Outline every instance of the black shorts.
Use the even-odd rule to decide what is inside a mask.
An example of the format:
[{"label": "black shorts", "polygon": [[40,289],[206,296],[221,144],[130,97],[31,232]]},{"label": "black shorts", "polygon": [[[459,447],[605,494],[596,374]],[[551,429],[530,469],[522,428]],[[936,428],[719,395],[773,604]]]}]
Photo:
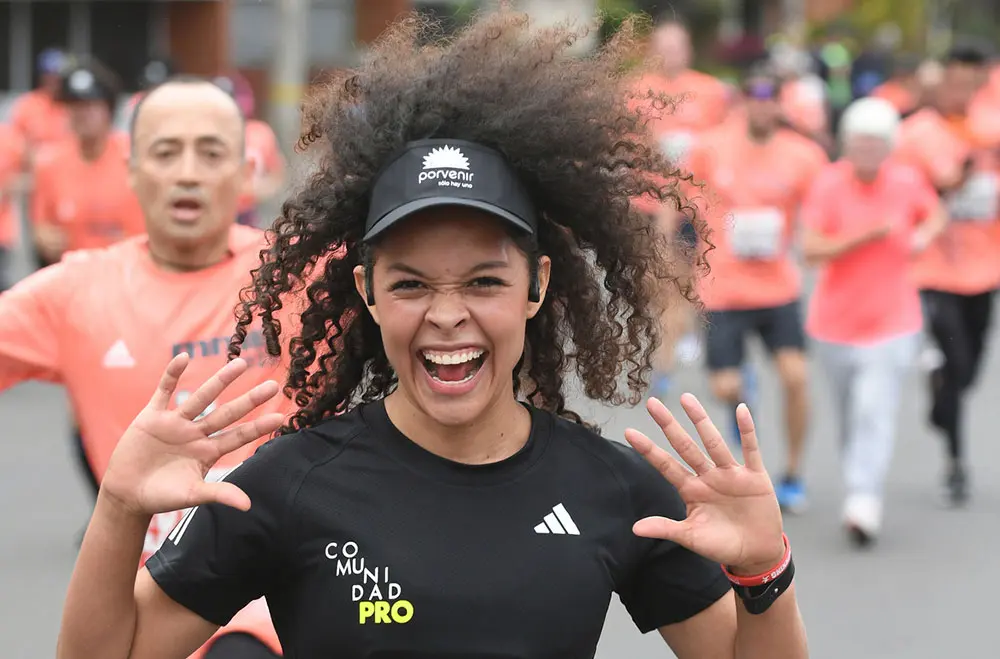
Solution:
[{"label": "black shorts", "polygon": [[800,304],[797,300],[785,305],[760,309],[713,311],[707,312],[706,357],[708,369],[714,371],[741,367],[745,359],[746,339],[751,332],[757,333],[769,351],[773,353],[782,349],[805,350],[805,340],[800,317]]}]

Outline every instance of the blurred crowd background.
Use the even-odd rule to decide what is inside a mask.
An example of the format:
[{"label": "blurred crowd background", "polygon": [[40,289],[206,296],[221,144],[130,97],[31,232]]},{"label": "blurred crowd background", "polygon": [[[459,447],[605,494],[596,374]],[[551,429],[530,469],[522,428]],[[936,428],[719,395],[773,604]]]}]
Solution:
[{"label": "blurred crowd background", "polygon": [[[8,119],[13,99],[41,83],[40,54],[56,47],[75,58],[94,57],[105,64],[121,78],[123,108],[130,95],[150,83],[163,63],[174,71],[210,76],[239,74],[253,92],[256,116],[272,125],[283,148],[289,149],[298,129],[296,110],[303,89],[326,70],[353,65],[390,19],[413,9],[444,18],[447,26],[458,26],[483,4],[483,0],[349,0],[85,1],[0,1],[0,121]],[[599,33],[579,44],[582,52],[608,37],[628,14],[643,12],[658,19],[670,14],[686,23],[692,34],[696,68],[726,80],[736,79],[745,67],[764,58],[775,58],[785,73],[806,79],[834,113],[858,96],[865,95],[895,75],[920,73],[926,83],[937,74],[933,63],[959,36],[992,44],[1000,30],[1000,3],[988,0],[661,0],[517,0],[517,4],[544,21],[590,17],[601,11],[609,18]]]}]

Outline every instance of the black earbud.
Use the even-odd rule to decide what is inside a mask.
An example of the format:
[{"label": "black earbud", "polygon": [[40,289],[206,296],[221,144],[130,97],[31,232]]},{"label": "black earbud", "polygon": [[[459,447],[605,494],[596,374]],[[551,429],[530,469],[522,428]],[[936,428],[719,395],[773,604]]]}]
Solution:
[{"label": "black earbud", "polygon": [[368,306],[375,306],[373,279],[373,269],[370,267],[365,267],[365,283],[366,301]]},{"label": "black earbud", "polygon": [[364,284],[366,299],[367,306],[375,306],[374,288],[373,279],[373,259],[370,253],[366,250],[363,257],[364,279]]},{"label": "black earbud", "polygon": [[538,303],[541,297],[540,293],[539,264],[537,259],[532,259],[529,271],[529,285],[528,298],[531,303]]}]

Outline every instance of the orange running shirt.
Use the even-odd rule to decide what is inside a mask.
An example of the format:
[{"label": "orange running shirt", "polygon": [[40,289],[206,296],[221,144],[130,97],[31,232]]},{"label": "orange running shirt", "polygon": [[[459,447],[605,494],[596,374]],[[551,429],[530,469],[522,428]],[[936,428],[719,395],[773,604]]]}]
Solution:
[{"label": "orange running shirt", "polygon": [[938,190],[959,178],[967,158],[972,160],[972,171],[961,188],[947,195],[944,200],[949,218],[948,228],[915,262],[913,273],[920,288],[963,294],[978,294],[996,288],[1000,282],[1000,181],[996,150],[980,137],[989,126],[978,126],[966,121],[949,122],[935,111],[927,109],[919,112],[902,123],[896,154],[898,158],[918,168]]},{"label": "orange running shirt", "polygon": [[126,237],[145,234],[145,223],[140,204],[128,184],[128,135],[114,132],[103,153],[96,161],[85,161],[82,157],[76,139],[70,139],[40,153],[35,169],[35,185],[32,197],[32,224],[56,224],[66,233],[69,251],[105,247]]},{"label": "orange running shirt", "polygon": [[853,345],[864,345],[919,331],[923,323],[918,291],[910,275],[911,246],[914,229],[940,204],[936,194],[919,171],[894,161],[885,163],[876,180],[870,184],[861,183],[854,175],[853,166],[844,160],[829,165],[823,170],[809,192],[802,209],[802,222],[804,227],[830,237],[854,237],[878,224],[888,222],[893,228],[886,238],[870,242],[827,262],[821,267],[816,286],[810,298],[805,330],[812,337],[823,341]]},{"label": "orange running shirt", "polygon": [[[282,159],[276,136],[270,125],[260,120],[250,119],[246,123],[245,151],[247,160],[253,164],[254,177],[262,177],[278,170],[283,166]],[[252,191],[249,191],[241,197],[239,209],[241,213],[251,210],[255,207],[258,201]]]},{"label": "orange running shirt", "polygon": [[661,74],[648,74],[640,78],[636,85],[637,92],[643,94],[650,90],[657,94],[666,94],[676,104],[658,112],[661,116],[649,123],[649,129],[660,143],[661,147],[671,160],[682,162],[698,134],[719,125],[725,119],[729,106],[729,91],[724,83],[713,77],[693,70],[689,70],[670,80]]},{"label": "orange running shirt", "polygon": [[16,100],[12,108],[10,117],[11,123],[21,136],[30,151],[59,142],[71,136],[68,111],[65,105],[57,102],[48,94],[40,90],[35,90],[24,94]]},{"label": "orange running shirt", "polygon": [[894,80],[888,80],[872,90],[871,96],[889,101],[899,114],[905,114],[916,108],[918,100],[914,93],[898,82]]},{"label": "orange running shirt", "polygon": [[[87,461],[100,481],[116,444],[135,416],[147,404],[168,361],[183,350],[193,357],[178,386],[175,404],[186,398],[226,362],[227,345],[235,325],[233,310],[241,287],[250,282],[250,270],[257,266],[264,233],[252,228],[236,226],[231,229],[231,258],[210,268],[198,272],[177,273],[161,270],[151,261],[145,237],[134,238],[105,249],[70,253],[60,263],[39,271],[0,296],[0,390],[31,379],[61,383],[67,388],[80,429]],[[288,366],[265,355],[262,335],[258,330],[249,334],[243,352],[252,369],[228,388],[209,411],[271,378],[283,384]],[[279,647],[263,602],[255,602],[229,625],[228,631],[243,623],[275,648]],[[185,511],[155,516],[147,534],[142,562],[158,549]],[[252,454],[259,442],[225,456],[208,476],[214,479]],[[280,394],[259,409],[258,414],[293,411],[294,403]]]},{"label": "orange running shirt", "polygon": [[690,165],[696,181],[705,183],[703,190],[694,193],[711,233],[710,238],[715,247],[705,254],[711,270],[700,282],[700,297],[708,310],[756,309],[779,306],[791,302],[800,295],[800,274],[788,248],[793,243],[799,206],[817,174],[828,161],[826,154],[817,144],[790,130],[780,130],[765,144],[756,144],[749,139],[745,125],[738,131],[727,125],[702,137],[691,154]]},{"label": "orange running shirt", "polygon": [[5,124],[0,124],[0,248],[9,248],[15,243],[18,237],[18,220],[16,216],[12,188],[21,174],[23,159],[25,153],[23,140],[12,126]]}]

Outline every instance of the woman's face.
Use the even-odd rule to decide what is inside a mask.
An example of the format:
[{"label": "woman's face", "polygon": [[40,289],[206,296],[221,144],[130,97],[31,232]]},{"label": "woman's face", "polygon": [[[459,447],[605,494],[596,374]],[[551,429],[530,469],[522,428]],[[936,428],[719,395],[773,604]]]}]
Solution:
[{"label": "woman's face", "polygon": [[[525,254],[519,249],[500,222],[484,212],[456,207],[417,213],[387,233],[376,248],[373,276],[375,305],[368,308],[380,328],[387,356],[399,379],[399,391],[411,405],[441,425],[465,426],[481,418],[485,411],[512,398],[512,372],[523,353],[526,320],[535,316],[541,304],[528,302],[529,266]],[[548,280],[550,261],[544,256],[538,267],[543,298]],[[354,269],[357,291],[365,298],[363,267]]]}]

